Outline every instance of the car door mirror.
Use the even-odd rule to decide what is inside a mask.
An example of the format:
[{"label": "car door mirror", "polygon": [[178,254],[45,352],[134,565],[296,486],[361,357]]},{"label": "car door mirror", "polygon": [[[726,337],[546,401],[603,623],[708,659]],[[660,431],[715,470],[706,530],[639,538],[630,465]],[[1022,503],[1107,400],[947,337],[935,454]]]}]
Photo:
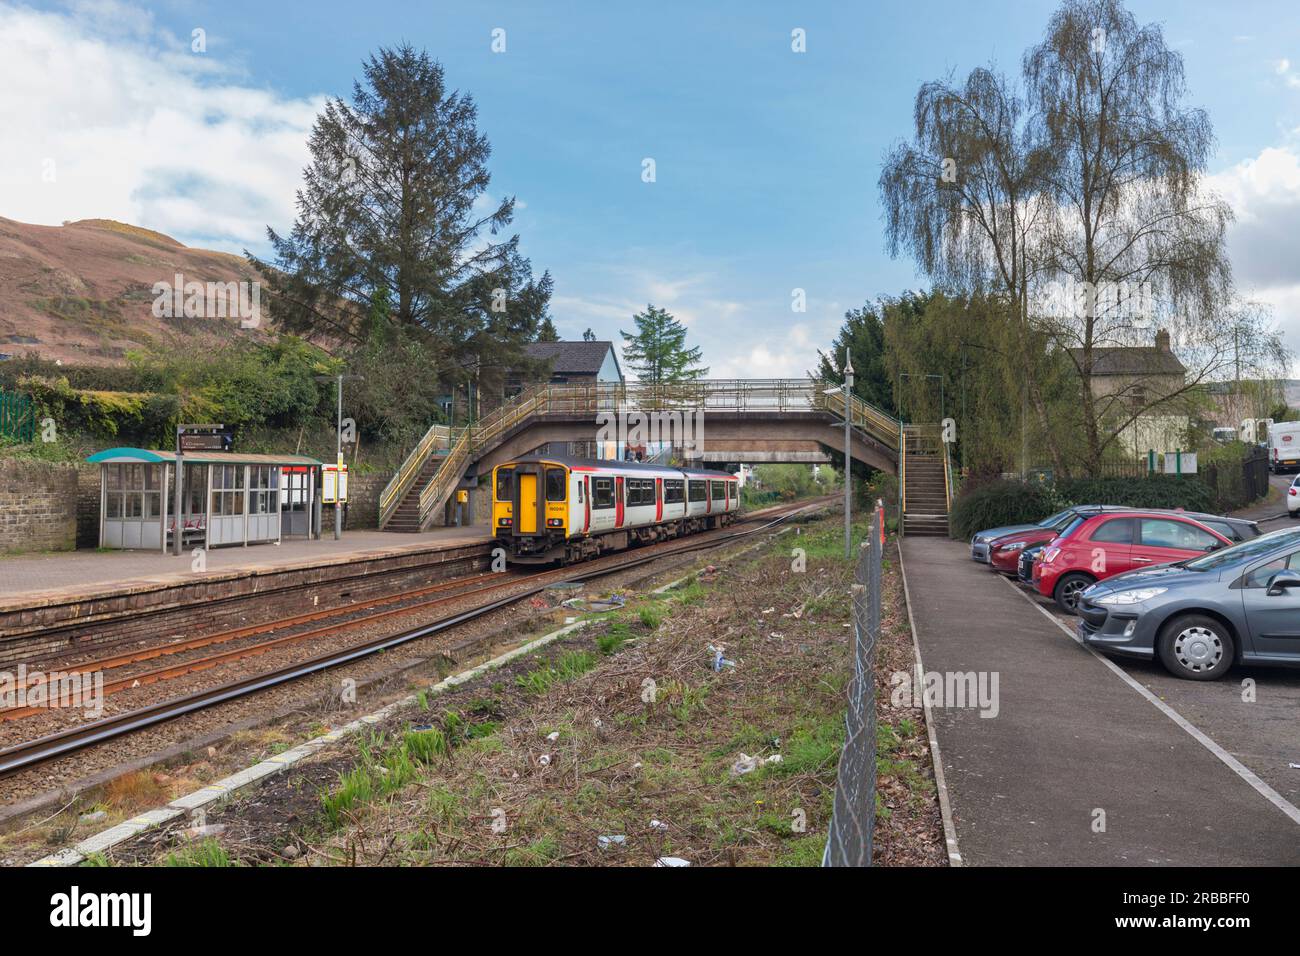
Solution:
[{"label": "car door mirror", "polygon": [[1293,588],[1300,588],[1300,572],[1293,570],[1285,569],[1277,572],[1270,578],[1267,591],[1267,596],[1278,596]]}]

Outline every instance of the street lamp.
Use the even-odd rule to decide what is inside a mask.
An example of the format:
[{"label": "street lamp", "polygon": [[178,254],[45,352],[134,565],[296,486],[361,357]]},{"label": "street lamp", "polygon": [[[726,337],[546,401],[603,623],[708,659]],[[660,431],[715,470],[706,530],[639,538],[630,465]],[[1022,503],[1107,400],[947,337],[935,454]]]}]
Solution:
[{"label": "street lamp", "polygon": [[338,492],[341,488],[343,464],[342,441],[342,411],[343,383],[345,379],[359,381],[365,381],[363,376],[347,374],[339,374],[335,376],[315,376],[317,381],[327,382],[334,378],[337,382],[337,413],[336,436],[336,495],[334,509],[334,539],[338,541],[341,537],[342,523],[342,514],[341,503],[338,499]]},{"label": "street lamp", "polygon": [[844,504],[845,518],[845,559],[851,559],[851,440],[850,435],[852,390],[854,382],[854,370],[847,346],[845,352],[845,363],[843,371],[844,383],[845,438],[844,448],[845,460],[844,483],[845,500]]}]

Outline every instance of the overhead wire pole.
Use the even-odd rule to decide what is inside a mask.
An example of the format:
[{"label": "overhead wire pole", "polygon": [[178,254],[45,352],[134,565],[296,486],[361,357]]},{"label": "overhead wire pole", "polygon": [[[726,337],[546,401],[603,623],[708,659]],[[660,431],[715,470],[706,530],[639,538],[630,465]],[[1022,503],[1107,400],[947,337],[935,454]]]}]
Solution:
[{"label": "overhead wire pole", "polygon": [[844,448],[845,459],[844,482],[844,504],[845,558],[851,560],[851,436],[850,432],[851,414],[851,398],[854,379],[854,370],[847,346],[845,351],[844,380],[844,397],[845,425]]}]

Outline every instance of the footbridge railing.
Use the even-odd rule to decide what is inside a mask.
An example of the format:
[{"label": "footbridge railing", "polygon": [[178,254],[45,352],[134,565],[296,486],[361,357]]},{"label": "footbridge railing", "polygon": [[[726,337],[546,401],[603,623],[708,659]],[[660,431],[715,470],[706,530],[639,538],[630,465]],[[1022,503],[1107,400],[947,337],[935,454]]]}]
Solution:
[{"label": "footbridge railing", "polygon": [[[746,379],[738,380],[706,380],[674,384],[583,383],[533,385],[474,424],[454,432],[441,425],[430,429],[380,496],[380,528],[384,527],[404,498],[419,491],[421,526],[451,493],[467,465],[495,446],[517,427],[538,416],[584,414],[594,417],[601,413],[699,412],[774,413],[824,410],[842,419],[847,415],[853,427],[891,451],[898,450],[900,424],[891,416],[854,396],[846,403],[843,393],[826,394],[828,384],[818,379]],[[425,472],[430,459],[443,448],[447,455],[436,471],[417,490],[416,479]]]}]

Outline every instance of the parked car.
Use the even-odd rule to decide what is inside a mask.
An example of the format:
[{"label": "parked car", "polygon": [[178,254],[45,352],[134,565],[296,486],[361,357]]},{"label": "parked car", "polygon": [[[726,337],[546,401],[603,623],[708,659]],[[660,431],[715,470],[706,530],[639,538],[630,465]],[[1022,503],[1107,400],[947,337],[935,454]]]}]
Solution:
[{"label": "parked car", "polygon": [[999,538],[1016,533],[1040,529],[1050,530],[1056,527],[1062,520],[1071,516],[1078,508],[1068,508],[1047,517],[1036,523],[1006,526],[979,531],[971,538],[971,555],[973,560],[988,564],[991,542]]},{"label": "parked car", "polygon": [[1233,545],[1229,539],[1198,521],[1178,513],[1147,511],[1103,512],[1090,517],[1080,517],[1047,545],[1033,567],[1034,582],[1040,594],[1053,598],[1063,610],[1074,614],[1080,593],[1096,582],[1133,569],[1167,564],[1203,555]]},{"label": "parked car", "polygon": [[1035,561],[1044,549],[1046,544],[1028,546],[1021,551],[1018,566],[1018,578],[1020,583],[1030,587],[1034,587],[1033,574],[1033,566]]},{"label": "parked car", "polygon": [[1173,675],[1192,680],[1212,680],[1223,676],[1234,662],[1300,667],[1300,529],[1285,529],[1224,549],[1165,567],[1133,571],[1112,577],[1083,591],[1078,600],[1078,635],[1087,644],[1109,654],[1142,659],[1158,658]]},{"label": "parked car", "polygon": [[1300,475],[1297,475],[1288,489],[1287,500],[1287,505],[1288,515],[1293,518],[1300,512]]},{"label": "parked car", "polygon": [[[1119,506],[1102,506],[1084,505],[1062,513],[1066,515],[1055,529],[1036,528],[999,538],[989,543],[989,563],[992,568],[1013,577],[1019,576],[1020,553],[1026,548],[1047,543],[1079,516],[1088,516],[1109,511],[1129,511],[1133,509]],[[1257,523],[1246,519],[1164,509],[1149,509],[1152,513],[1173,514],[1193,518],[1234,543],[1257,537],[1260,533]]]}]

